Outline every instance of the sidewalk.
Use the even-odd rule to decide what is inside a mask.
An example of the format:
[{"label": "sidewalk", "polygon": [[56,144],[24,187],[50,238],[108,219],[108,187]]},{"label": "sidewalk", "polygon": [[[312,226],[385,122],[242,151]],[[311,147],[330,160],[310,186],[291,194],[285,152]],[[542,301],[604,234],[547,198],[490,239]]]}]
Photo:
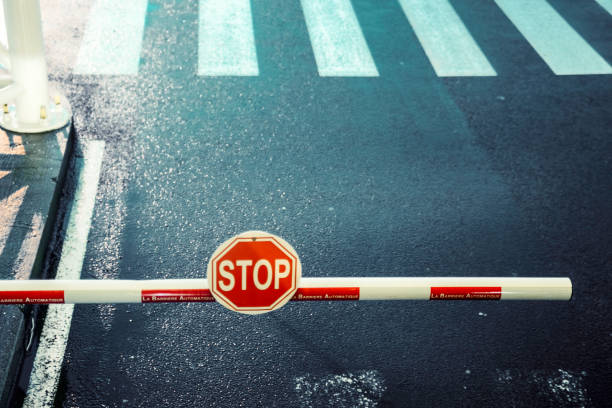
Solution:
[{"label": "sidewalk", "polygon": [[[56,211],[66,165],[64,161],[65,154],[71,143],[70,126],[45,134],[24,135],[9,133],[0,130],[0,279],[26,279],[42,277],[45,254],[45,250],[52,235]],[[5,406],[18,377],[19,369],[27,347],[31,325],[26,317],[30,315],[32,307],[28,306],[22,309],[16,306],[4,305],[0,307],[0,406]]]}]

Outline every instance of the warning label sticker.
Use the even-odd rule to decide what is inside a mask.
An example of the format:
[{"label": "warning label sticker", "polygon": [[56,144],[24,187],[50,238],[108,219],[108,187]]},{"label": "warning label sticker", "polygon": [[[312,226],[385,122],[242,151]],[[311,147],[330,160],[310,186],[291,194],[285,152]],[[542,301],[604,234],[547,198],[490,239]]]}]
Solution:
[{"label": "warning label sticker", "polygon": [[501,299],[501,287],[431,287],[430,296],[430,300],[497,300]]},{"label": "warning label sticker", "polygon": [[0,304],[59,304],[64,303],[64,291],[58,290],[42,290],[40,291],[0,291]]},{"label": "warning label sticker", "polygon": [[291,300],[295,301],[340,301],[359,300],[359,287],[328,287],[326,288],[299,288]]},{"label": "warning label sticker", "polygon": [[141,303],[167,303],[190,302],[214,302],[215,300],[209,289],[154,289],[152,290],[142,290],[141,295]]}]

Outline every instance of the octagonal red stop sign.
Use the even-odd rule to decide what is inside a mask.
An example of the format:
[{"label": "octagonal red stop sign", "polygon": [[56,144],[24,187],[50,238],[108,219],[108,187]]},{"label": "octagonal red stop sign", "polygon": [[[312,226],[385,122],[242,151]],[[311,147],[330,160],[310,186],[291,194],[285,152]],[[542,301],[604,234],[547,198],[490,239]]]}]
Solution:
[{"label": "octagonal red stop sign", "polygon": [[283,239],[272,234],[260,231],[248,231],[232,238],[220,245],[209,260],[207,271],[207,277],[211,292],[217,301],[230,310],[250,314],[265,313],[279,308],[289,301],[297,290],[301,274],[301,265],[296,251]]}]

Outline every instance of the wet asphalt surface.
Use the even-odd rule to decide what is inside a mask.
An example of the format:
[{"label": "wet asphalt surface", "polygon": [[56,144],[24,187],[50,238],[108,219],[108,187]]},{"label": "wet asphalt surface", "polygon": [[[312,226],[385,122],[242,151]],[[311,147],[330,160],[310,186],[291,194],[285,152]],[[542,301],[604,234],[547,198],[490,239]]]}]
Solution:
[{"label": "wet asphalt surface", "polygon": [[[437,78],[397,2],[352,1],[381,77],[375,78],[319,78],[299,1],[252,1],[260,73],[259,77],[197,77],[197,1],[150,2],[138,77],[75,76],[66,68],[74,50],[49,62],[73,104],[79,140],[105,139],[106,151],[82,277],[104,279],[203,278],[209,257],[218,245],[236,233],[257,228],[283,236],[300,254],[304,276],[570,276],[575,287],[571,302],[430,302],[290,303],[278,312],[252,317],[233,314],[216,304],[78,305],[75,310],[56,404],[68,407],[185,406],[605,406],[612,381],[612,328],[610,300],[612,259],[612,76],[555,76],[495,5],[453,0],[454,7],[498,73],[496,78]],[[592,2],[550,1],[607,61],[612,61],[612,17]],[[79,37],[84,23],[75,16],[88,6],[81,4],[64,18],[76,26],[67,39]]]}]

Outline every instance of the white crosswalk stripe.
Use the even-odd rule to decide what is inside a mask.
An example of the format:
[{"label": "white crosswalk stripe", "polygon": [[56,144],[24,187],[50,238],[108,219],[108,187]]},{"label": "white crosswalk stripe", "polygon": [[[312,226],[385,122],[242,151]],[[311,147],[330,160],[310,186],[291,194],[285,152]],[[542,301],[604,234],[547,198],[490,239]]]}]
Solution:
[{"label": "white crosswalk stripe", "polygon": [[437,75],[442,77],[457,76],[496,76],[495,71],[451,5],[447,0],[399,0],[401,7],[414,30]]},{"label": "white crosswalk stripe", "polygon": [[495,0],[497,4],[556,75],[612,74],[612,68],[566,21],[546,0]]},{"label": "white crosswalk stripe", "polygon": [[200,0],[199,7],[198,74],[202,76],[257,76],[259,73],[253,28],[250,0]]},{"label": "white crosswalk stripe", "polygon": [[97,0],[90,13],[87,25],[74,69],[75,74],[134,75],[138,74],[143,34],[148,0]]},{"label": "white crosswalk stripe", "polygon": [[307,27],[320,76],[379,76],[378,72],[360,27],[352,6],[349,0],[301,0]]},{"label": "white crosswalk stripe", "polygon": [[612,14],[612,0],[595,0],[597,3],[609,13]]}]

